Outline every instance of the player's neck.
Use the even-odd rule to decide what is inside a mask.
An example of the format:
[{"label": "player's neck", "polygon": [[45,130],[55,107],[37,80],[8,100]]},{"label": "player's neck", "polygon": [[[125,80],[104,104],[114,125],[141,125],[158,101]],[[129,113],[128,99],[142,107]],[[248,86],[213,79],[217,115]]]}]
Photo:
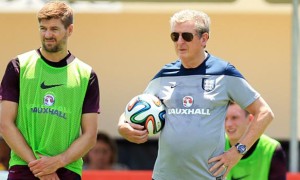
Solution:
[{"label": "player's neck", "polygon": [[68,55],[68,50],[64,50],[56,52],[48,52],[46,51],[42,48],[40,48],[40,51],[43,56],[48,60],[54,62],[58,62],[63,59]]}]

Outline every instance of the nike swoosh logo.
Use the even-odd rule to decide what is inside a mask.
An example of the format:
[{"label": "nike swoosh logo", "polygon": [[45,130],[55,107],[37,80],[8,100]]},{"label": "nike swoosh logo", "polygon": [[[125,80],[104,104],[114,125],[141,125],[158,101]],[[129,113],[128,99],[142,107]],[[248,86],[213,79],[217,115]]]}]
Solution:
[{"label": "nike swoosh logo", "polygon": [[173,71],[171,72],[164,72],[163,74],[167,75],[172,74],[178,73],[180,71]]},{"label": "nike swoosh logo", "polygon": [[43,81],[40,87],[43,89],[47,89],[59,86],[62,86],[64,84],[59,84],[49,85],[45,85],[45,84]]},{"label": "nike swoosh logo", "polygon": [[232,180],[241,180],[249,176],[250,175],[247,175],[237,178],[232,177]]}]

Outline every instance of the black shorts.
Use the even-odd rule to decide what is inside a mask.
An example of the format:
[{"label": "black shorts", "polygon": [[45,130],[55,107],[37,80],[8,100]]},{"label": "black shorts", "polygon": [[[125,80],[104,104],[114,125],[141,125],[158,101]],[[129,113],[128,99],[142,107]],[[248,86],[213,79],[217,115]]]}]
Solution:
[{"label": "black shorts", "polygon": [[[30,170],[28,166],[24,165],[17,165],[13,166],[9,169],[8,180],[38,180],[40,179],[36,178]],[[56,171],[56,172],[59,178],[63,180],[81,180],[81,176],[78,174],[65,168],[61,168]]]}]

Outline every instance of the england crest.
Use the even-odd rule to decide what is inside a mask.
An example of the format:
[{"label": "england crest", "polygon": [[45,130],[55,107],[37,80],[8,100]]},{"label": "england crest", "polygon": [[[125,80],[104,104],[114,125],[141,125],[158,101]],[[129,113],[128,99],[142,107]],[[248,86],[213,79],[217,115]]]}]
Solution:
[{"label": "england crest", "polygon": [[213,90],[214,90],[215,86],[215,80],[213,79],[206,78],[202,78],[202,88],[204,91],[209,92]]}]

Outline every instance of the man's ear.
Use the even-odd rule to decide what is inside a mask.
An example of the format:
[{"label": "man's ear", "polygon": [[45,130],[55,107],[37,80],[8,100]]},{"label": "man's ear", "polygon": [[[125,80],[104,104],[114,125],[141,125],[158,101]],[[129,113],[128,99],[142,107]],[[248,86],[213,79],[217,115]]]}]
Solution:
[{"label": "man's ear", "polygon": [[209,38],[209,33],[206,32],[202,34],[201,37],[201,42],[203,47],[206,47],[207,42]]},{"label": "man's ear", "polygon": [[68,37],[69,35],[70,37],[73,32],[74,25],[72,24],[68,26],[70,27],[67,28],[68,33]]},{"label": "man's ear", "polygon": [[248,117],[249,122],[252,122],[254,120],[254,116],[251,114],[249,114]]}]

